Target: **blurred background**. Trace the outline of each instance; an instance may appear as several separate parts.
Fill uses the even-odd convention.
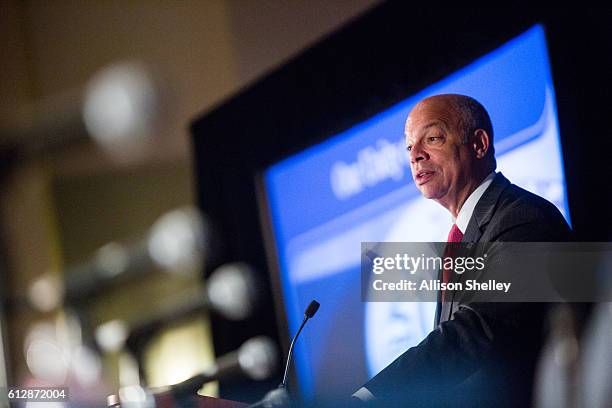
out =
[[[358,280],[350,255],[363,240],[443,240],[449,218],[417,197],[403,156],[402,122],[413,103],[430,93],[463,91],[478,96],[492,111],[502,171],[515,182],[554,201],[582,241],[610,241],[608,200],[609,148],[599,148],[605,143],[610,56],[610,10],[485,9],[415,10],[402,2],[356,0],[54,1],[0,1],[0,351],[0,387],[60,385],[70,387],[70,406],[102,406],[111,393],[153,407],[150,392],[200,375],[174,396],[178,399],[201,387],[199,394],[253,402],[279,383],[290,337],[296,330],[311,297],[322,299],[320,312],[296,350],[296,369],[290,374],[291,393],[313,396],[326,390],[347,395],[429,331],[431,308],[426,305],[365,306],[358,298]],[[594,320],[572,310],[559,310],[554,321],[549,357],[543,356],[543,378],[541,406],[561,406],[555,397],[579,407],[593,383],[592,406],[607,400],[612,368],[596,356],[609,351],[612,308],[598,305]],[[590,354],[577,345],[585,325]],[[560,362],[557,355],[568,350],[579,351]],[[416,212],[422,227],[413,227]]]
[[[377,3],[372,0],[328,1],[117,1],[57,2],[8,0],[0,2],[0,123],[2,230],[2,339],[5,359],[0,366],[0,384],[69,383],[74,395],[80,387],[101,407],[105,397],[123,385],[138,383],[138,374],[150,385],[171,384],[189,377],[214,362],[214,353],[207,312],[182,316],[148,338],[135,363],[125,356],[121,343],[105,350],[95,338],[96,328],[110,321],[118,323],[107,327],[108,342],[122,342],[126,325],[139,325],[181,305],[160,306],[186,297],[185,292],[202,285],[202,258],[172,274],[157,262],[135,261],[139,277],[104,286],[104,278],[76,285],[73,292],[84,292],[77,300],[67,302],[62,289],[67,280],[78,275],[112,276],[123,272],[120,259],[146,241],[153,224],[171,210],[195,206],[193,150],[188,129],[190,121]],[[119,245],[108,247],[112,272],[100,272],[94,260],[99,249],[117,241]],[[177,227],[171,224],[169,233],[187,234],[187,246],[197,231],[182,232],[180,216]],[[215,385],[204,392],[217,395]]]

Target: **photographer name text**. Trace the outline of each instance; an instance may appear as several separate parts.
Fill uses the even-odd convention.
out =
[[[475,280],[467,280],[464,282],[442,282],[438,279],[424,280],[418,283],[414,281],[402,280],[395,282],[386,282],[380,279],[372,281],[372,288],[377,291],[455,291],[460,291],[464,290],[471,291],[495,291],[508,293],[512,284],[509,282],[500,282],[493,279],[482,282]]]

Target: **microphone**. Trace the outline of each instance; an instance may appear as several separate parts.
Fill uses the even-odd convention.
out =
[[[277,388],[267,393],[263,399],[248,408],[257,408],[261,407],[266,408],[278,408],[290,406],[290,399],[287,390],[287,378],[294,348],[296,341],[307,321],[314,316],[321,305],[316,300],[312,300],[305,311],[303,320],[298,330],[294,336],[290,344],[282,382]]]
[[[127,160],[133,155],[140,156],[152,146],[169,118],[171,104],[169,100],[170,88],[165,78],[149,66],[137,61],[122,61],[114,64],[100,70],[90,79],[84,89],[76,89],[47,97],[28,107],[17,112],[9,117],[0,117],[0,151],[14,151],[18,153],[40,153],[46,150],[82,142],[88,136],[112,158],[122,161]]]
[[[130,349],[135,349],[140,342],[147,339],[161,328],[175,321],[203,311],[211,310],[218,313],[227,319],[237,321],[250,317],[259,302],[261,285],[257,278],[254,270],[247,264],[238,262],[225,264],[217,268],[206,282],[205,287],[190,288],[178,294],[171,300],[161,303],[152,314],[141,319],[136,322],[129,322],[118,319],[112,320],[102,324],[96,328],[95,337],[98,344],[104,351],[111,352],[120,350],[126,343]]]
[[[305,311],[303,320],[297,332],[293,338],[290,345],[287,359],[282,382],[278,387],[286,388],[287,378],[290,365],[292,359],[292,355],[295,343],[298,337],[301,332],[307,321],[315,315],[321,305],[315,300],[313,299]]]
[[[218,358],[214,364],[206,370],[184,381],[169,387],[161,387],[161,391],[155,394],[161,394],[169,390],[175,397],[179,397],[195,393],[204,384],[213,381],[234,378],[246,375],[248,377],[255,380],[262,380],[270,377],[275,371],[277,367],[278,352],[274,342],[270,338],[263,336],[257,336],[246,341],[239,349]]]
[[[57,307],[64,301],[76,303],[93,295],[111,285],[146,274],[154,268],[177,275],[197,273],[209,252],[210,234],[210,225],[206,218],[196,208],[187,207],[176,209],[165,214],[155,221],[144,239],[133,242],[127,241],[121,242],[117,241],[109,243],[98,249],[91,259],[71,267],[66,272],[64,285],[56,274],[45,274],[31,284],[29,292],[30,303],[38,310],[48,311]],[[53,299],[42,303],[41,299]]]

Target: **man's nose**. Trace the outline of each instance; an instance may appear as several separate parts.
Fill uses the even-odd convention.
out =
[[[423,150],[420,146],[420,144],[415,144],[410,151],[409,156],[410,162],[414,164],[422,160],[426,160],[430,157],[429,156],[426,151]]]

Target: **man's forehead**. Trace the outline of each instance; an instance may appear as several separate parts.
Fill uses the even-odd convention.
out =
[[[405,134],[407,138],[412,133],[416,134],[421,133],[431,127],[437,126],[443,129],[452,129],[457,123],[459,116],[457,111],[451,102],[452,98],[438,97],[431,97],[420,102],[412,109],[405,124]]]
[[[407,140],[414,139],[428,130],[432,129],[445,129],[446,125],[443,120],[437,119],[431,119],[422,123],[417,123],[411,122],[408,119],[405,126],[405,136]]]

